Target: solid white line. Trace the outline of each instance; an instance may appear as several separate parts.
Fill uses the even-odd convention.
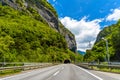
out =
[[[59,71],[56,72],[52,75],[55,76],[59,73],[61,72]]]
[[[87,70],[84,69],[80,67],[76,66],[78,68],[79,68],[84,71],[91,75],[100,80],[104,80],[103,79],[95,75]]]

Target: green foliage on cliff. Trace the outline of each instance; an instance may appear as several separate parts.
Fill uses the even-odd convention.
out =
[[[58,17],[58,15],[56,11],[50,3],[46,0],[24,0],[30,3],[32,5],[37,5],[35,6],[40,7],[41,4],[44,8],[45,8],[50,11],[57,17]],[[18,2],[20,6],[21,6],[23,2],[21,1],[23,0],[16,0],[17,2],[17,4]]]
[[[63,60],[67,59],[74,60],[76,56],[74,53],[69,50],[68,49],[67,44],[63,36],[61,35],[53,29],[49,27],[46,23],[42,22],[45,20],[40,20],[40,21],[34,18],[28,14],[21,11],[22,12],[13,9],[8,6],[0,6],[0,62],[4,61],[4,60],[8,62],[20,62],[18,61],[27,62],[63,62]]]
[[[40,0],[41,4],[45,7],[49,9],[51,12],[52,10],[52,14],[53,12],[55,16],[58,17],[56,10],[52,7],[54,6],[49,5],[51,4],[46,1],[48,0]]]
[[[90,61],[95,61],[99,60],[102,61],[106,61],[108,57],[107,58],[106,49],[106,44],[105,40],[102,39],[103,36],[106,40],[107,38],[108,44],[108,51],[110,59],[110,61],[120,61],[120,21],[117,21],[119,22],[115,24],[105,28],[100,32],[97,38],[97,40],[92,49],[92,50],[86,52],[88,53],[84,56],[84,60],[87,61],[92,62]]]

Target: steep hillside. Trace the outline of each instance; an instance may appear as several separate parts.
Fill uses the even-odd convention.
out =
[[[0,62],[4,61],[4,60],[8,62],[9,61],[13,62],[14,61],[18,61],[37,62],[55,62],[57,61],[62,62],[65,58],[73,60],[75,59],[75,54],[69,50],[76,51],[76,44],[75,40],[74,35],[63,26],[60,22],[57,17],[57,14],[53,7],[45,0],[0,0]]]
[[[3,6],[4,5],[8,5],[12,7],[17,10],[21,11],[27,14],[29,14],[29,16],[31,16],[37,20],[42,21],[40,22],[46,23],[51,27],[64,36],[67,42],[67,44],[70,50],[74,51],[75,53],[76,49],[76,43],[74,35],[62,25],[58,19],[57,13],[56,12],[54,8],[45,0],[0,0]]]
[[[117,21],[119,22],[108,27],[106,27],[98,34],[96,42],[93,47],[91,51],[89,50],[85,56],[85,59],[91,61],[97,60],[100,59],[98,60],[103,61],[107,60],[108,56],[106,56],[106,41],[101,38],[103,38],[107,40],[108,42],[108,51],[110,59],[110,61],[120,61],[120,21]]]

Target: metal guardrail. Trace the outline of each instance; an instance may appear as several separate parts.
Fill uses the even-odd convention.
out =
[[[120,63],[118,62],[112,62],[108,64],[100,63],[101,64],[95,63],[80,63],[76,65],[83,67],[84,68],[90,69],[93,69],[93,67],[103,68],[116,69],[120,69]]]
[[[52,66],[56,64],[50,63],[25,63],[17,62],[7,63],[9,62],[6,63],[0,62],[0,73],[1,71],[10,70],[27,70],[41,68],[51,66]]]
[[[87,63],[79,63],[75,65],[88,69],[90,69],[89,64]]]
[[[114,65],[110,64],[106,65],[102,64],[89,64],[89,68],[90,66],[91,68],[95,66],[96,67],[101,68],[105,68],[116,69],[120,69],[120,65]]]

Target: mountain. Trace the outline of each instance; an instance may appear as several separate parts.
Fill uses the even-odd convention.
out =
[[[100,61],[107,61],[109,59],[111,61],[120,61],[120,19],[117,23],[110,26],[104,28],[98,35],[95,43],[91,51],[88,51],[86,55],[85,54],[85,59],[88,61],[95,61],[96,59],[96,62],[99,58]],[[107,45],[108,42],[108,50],[106,49]]]
[[[23,61],[36,62],[34,61],[41,62],[45,61],[47,62],[60,61],[62,62],[65,58],[69,58],[71,59],[75,56],[74,54],[73,52],[77,51],[76,50],[76,43],[74,35],[67,29],[62,25],[58,18],[57,12],[55,10],[46,0],[0,0],[0,61],[2,62],[5,57],[6,62],[7,61]],[[74,56],[69,56],[72,54],[73,54]]]
[[[78,50],[77,52],[82,55],[85,55],[85,52]]]
[[[70,49],[75,52],[76,50],[76,43],[74,35],[68,30],[64,27],[58,19],[57,13],[51,5],[45,0],[0,0],[2,4],[3,5],[7,5],[14,8],[15,9],[20,11],[24,11],[36,19],[43,22],[49,24],[47,25],[54,29],[65,37],[66,40],[69,48]]]

